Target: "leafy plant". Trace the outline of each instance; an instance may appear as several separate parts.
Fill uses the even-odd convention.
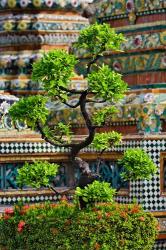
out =
[[[66,51],[62,50],[54,50],[49,52],[42,55],[44,56],[39,60],[33,64],[32,78],[34,81],[38,81],[42,83],[44,88],[47,92],[49,97],[50,96],[56,98],[56,97],[63,101],[68,99],[66,90],[65,90],[70,84],[70,79],[73,75],[74,69],[75,64],[76,65],[77,61],[74,55],[69,55]]]
[[[57,174],[59,166],[59,165],[51,163],[44,161],[37,161],[31,164],[27,162],[26,162],[23,167],[18,170],[17,182],[20,187],[22,187],[26,185],[29,186],[37,188],[49,186],[49,182],[51,177],[53,177]]]
[[[107,50],[115,51],[119,51],[120,45],[125,39],[122,34],[116,34],[115,30],[111,28],[108,24],[99,24],[95,23],[80,32],[80,36],[74,46],[79,50],[83,49],[87,50],[90,56],[86,60],[86,72],[84,76],[88,84],[82,89],[73,89],[71,83],[71,78],[74,74],[74,69],[79,61],[73,54],[69,54],[63,50],[54,50],[43,54],[43,57],[33,64],[32,79],[42,84],[45,96],[37,95],[21,99],[10,108],[9,113],[14,120],[25,121],[31,127],[39,131],[43,139],[54,146],[64,147],[70,149],[69,159],[70,163],[68,166],[68,181],[67,185],[75,185],[74,175],[75,159],[80,150],[92,144],[98,150],[103,151],[121,142],[121,135],[116,132],[100,133],[96,133],[96,130],[103,127],[107,121],[111,119],[116,110],[115,105],[124,95],[127,90],[127,85],[122,79],[122,75],[114,71],[106,65],[99,66],[100,64],[99,60]],[[50,113],[46,106],[47,101],[57,104],[63,104],[72,110],[76,108],[79,108],[88,132],[87,136],[80,141],[72,140],[72,129],[69,125],[69,120],[66,124],[59,120],[54,124],[48,121]],[[134,158],[131,153],[126,153],[122,162],[127,171],[123,175],[124,179],[132,178],[135,179],[143,177],[149,178],[154,171],[155,167],[153,163],[148,158],[146,154],[141,154],[138,150],[138,157]],[[91,114],[88,105],[93,107],[94,103],[103,104],[103,107],[95,112],[95,116]],[[40,171],[35,170],[40,180]],[[73,105],[73,96],[76,101]],[[43,181],[44,185],[47,181]]]
[[[152,250],[158,231],[158,223],[151,213],[142,211],[144,210],[139,205],[135,204],[100,203],[94,207],[79,211],[73,204],[62,202],[59,204],[55,204],[25,205],[21,207],[16,206],[14,209],[6,209],[5,212],[0,220],[0,246],[6,247],[9,250],[34,250],[38,249],[43,250],[47,249],[51,250],[55,249],[60,250],[95,250],[99,249],[108,250]]]
[[[103,151],[119,144],[120,144],[121,140],[121,134],[115,131],[111,131],[111,132],[98,133],[97,132],[95,136],[92,144],[94,148],[97,148],[95,149],[99,150]]]
[[[93,114],[92,119],[95,124],[99,126],[104,125],[106,125],[104,124],[108,121],[109,122],[113,116],[116,116],[114,115],[118,113],[118,112],[117,108],[115,106],[111,106],[109,107],[105,107],[98,110]]]
[[[121,74],[117,73],[114,71],[110,70],[110,68],[106,65],[102,65],[102,67],[99,67],[97,71],[94,71],[89,74],[87,78],[90,90],[91,91],[95,94],[96,98],[100,98],[103,100],[113,102],[111,103],[119,101],[120,99],[124,97],[124,93],[125,93],[127,89],[127,85],[121,78]]]
[[[76,197],[82,197],[83,200],[89,204],[91,204],[97,202],[112,202],[113,200],[113,198],[116,192],[115,189],[111,188],[109,183],[105,182],[94,181],[92,184],[88,184],[85,188],[81,189],[80,187],[77,187],[75,193]]]
[[[43,124],[45,124],[49,111],[46,107],[46,103],[48,99],[44,96],[38,95],[34,96],[31,96],[23,98],[22,98],[17,102],[13,104],[9,111],[9,112],[11,116],[14,121],[18,120],[22,122],[26,122],[28,126],[34,128],[36,127],[36,123],[39,121]]]
[[[123,166],[125,171],[121,175],[124,180],[129,180],[146,179],[148,180],[152,178],[152,174],[153,176],[157,171],[157,167],[149,156],[143,149],[137,148],[135,149],[128,149],[124,152],[124,156],[119,160],[119,164]]]
[[[117,51],[121,49],[120,48],[121,43],[125,41],[125,39],[123,35],[122,34],[118,34],[114,31],[116,30],[112,28],[107,24],[102,24],[102,27],[101,25],[96,23],[97,24],[92,25],[85,29],[80,32],[80,35],[76,44],[75,45],[76,48],[79,49],[84,49],[89,52],[92,56],[95,56],[102,53],[107,50]]]
[[[93,141],[97,127],[103,126],[105,118],[110,114],[115,113],[114,102],[122,98],[127,89],[127,84],[122,79],[120,74],[115,72],[106,65],[98,66],[96,64],[98,59],[108,49],[115,51],[119,50],[121,42],[123,42],[124,38],[122,34],[116,34],[114,29],[110,28],[108,24],[98,24],[96,23],[83,30],[74,46],[80,49],[86,49],[90,52],[91,57],[86,66],[87,71],[85,76],[88,86],[81,90],[73,89],[71,85],[71,78],[74,74],[74,68],[78,62],[75,55],[69,54],[63,50],[55,50],[44,53],[42,58],[37,61],[33,64],[32,79],[41,83],[45,92],[45,97],[38,96],[25,98],[17,102],[9,111],[10,115],[14,120],[25,121],[33,128],[37,129],[41,134],[43,139],[55,146],[71,148],[70,159],[74,159],[81,149],[90,145]],[[88,130],[88,134],[86,138],[80,142],[75,143],[70,140],[71,130],[70,126],[60,121],[53,125],[48,122],[48,118],[49,112],[45,105],[47,100],[58,103],[61,103],[72,109],[79,108]],[[95,118],[90,115],[87,109],[87,104],[102,103],[111,106],[105,110],[103,115],[100,109],[98,115],[96,110]],[[77,99],[76,103],[72,104],[73,95]]]

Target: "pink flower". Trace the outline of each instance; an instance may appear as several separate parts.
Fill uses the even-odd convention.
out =
[[[4,212],[6,215],[13,215],[14,213],[14,209],[12,208],[6,208]]]
[[[22,231],[26,223],[24,221],[20,221],[18,225],[17,231],[19,232],[23,232]]]

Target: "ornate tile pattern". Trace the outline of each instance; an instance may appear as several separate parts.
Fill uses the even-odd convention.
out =
[[[145,210],[154,211],[160,211],[165,210],[166,206],[166,197],[160,197],[160,180],[159,176],[160,175],[155,175],[151,181],[138,181],[130,183],[130,192],[129,197],[118,196],[117,201],[126,203],[132,201],[135,197],[138,201],[138,202],[143,204]],[[0,144],[0,150],[1,154],[17,154],[34,153],[38,153],[42,154],[47,153],[63,152],[64,153],[69,151],[64,148],[56,148],[51,145],[47,143],[35,142],[10,142],[6,143],[2,142]],[[166,139],[158,140],[147,140],[149,139],[140,141],[138,140],[134,141],[132,140],[124,141],[122,145],[115,148],[113,152],[123,152],[126,148],[141,147],[146,151],[147,151],[152,158],[154,162],[158,165],[158,174],[160,173],[160,151],[166,150]],[[90,147],[83,150],[83,152],[94,152],[94,150]],[[110,152],[111,154],[111,149]]]
[[[154,250],[165,250],[166,248],[166,240],[159,240],[161,241],[156,241],[156,243],[153,249]]]

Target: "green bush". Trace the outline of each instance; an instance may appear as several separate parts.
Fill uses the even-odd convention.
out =
[[[157,172],[157,167],[149,156],[143,149],[139,148],[135,148],[131,149],[127,149],[124,153],[124,155],[120,161],[119,159],[119,164],[124,167],[124,173],[121,174],[122,178],[125,180],[136,180],[140,179],[144,180],[147,179],[147,180],[151,179],[153,175]]]
[[[152,250],[157,233],[157,220],[149,213],[144,212],[141,207],[136,204],[129,205],[125,205],[113,203],[100,203],[94,208],[85,209],[80,211],[73,205],[66,202],[62,202],[58,204],[32,205],[30,206],[17,206],[13,209],[7,209],[0,221],[0,245],[8,250],[74,250]]]
[[[113,202],[113,198],[116,192],[115,189],[111,188],[109,183],[105,182],[94,181],[92,184],[89,184],[82,189],[79,187],[76,188],[75,196],[77,197],[81,197],[85,202],[89,204],[97,202]]]
[[[58,171],[59,165],[54,163],[50,163],[46,161],[36,161],[32,163],[30,163],[26,162],[23,167],[18,170],[17,183],[20,187],[23,187],[24,185],[33,187],[38,188],[42,187],[49,186],[50,178],[55,176],[56,175]]]

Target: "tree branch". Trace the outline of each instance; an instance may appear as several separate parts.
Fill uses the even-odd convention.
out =
[[[72,143],[66,144],[61,144],[57,143],[46,136],[43,130],[43,127],[40,122],[37,122],[36,127],[40,133],[42,138],[43,139],[47,142],[54,146],[61,147],[70,148],[71,146],[71,148],[76,146],[77,144]]]
[[[102,54],[105,50],[105,44],[103,44],[102,46],[101,44],[101,49],[97,55],[96,54],[92,61],[90,61],[87,65],[87,72],[85,76],[86,76],[90,73],[91,67],[97,60],[103,56]]]
[[[74,159],[75,157],[79,152],[82,148],[84,148],[90,144],[91,144],[94,138],[95,134],[95,126],[93,126],[92,122],[86,109],[86,98],[88,94],[88,90],[84,91],[80,97],[80,109],[83,117],[85,121],[86,125],[88,129],[89,134],[88,135],[83,142],[82,142],[71,148],[71,158]]]
[[[59,86],[60,90],[64,91],[68,93],[75,94],[81,94],[85,91],[84,90],[80,91],[82,90],[70,89],[68,89],[64,87],[61,86],[60,88]]]
[[[71,108],[76,108],[80,105],[80,101],[79,101],[74,105],[72,105],[66,102],[67,101],[62,101],[62,103]]]

